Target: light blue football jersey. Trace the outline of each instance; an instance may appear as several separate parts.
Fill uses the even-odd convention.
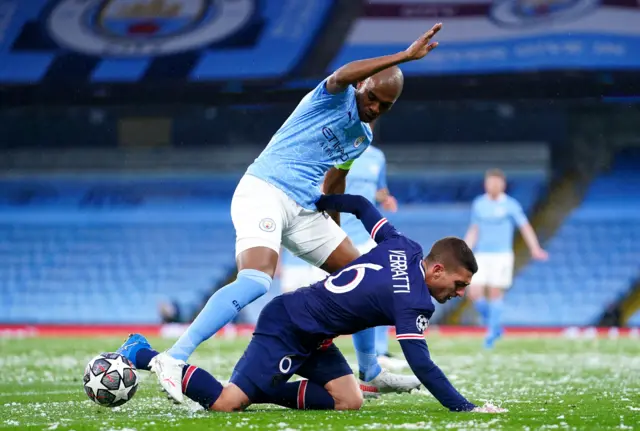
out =
[[[386,160],[383,152],[379,149],[373,146],[369,146],[358,159],[355,160],[347,176],[347,183],[345,193],[363,196],[376,205],[376,194],[379,189],[387,188],[386,175]],[[358,246],[367,242],[371,237],[360,220],[357,219],[354,215],[342,212],[341,217],[341,226],[350,238],[354,245]],[[282,265],[309,265],[304,261],[294,256],[287,250],[283,250],[282,255]]]
[[[473,202],[471,212],[471,223],[477,225],[478,229],[478,239],[474,251],[477,253],[501,253],[513,251],[513,238],[515,227],[520,227],[527,222],[527,218],[520,204],[513,198],[505,194],[500,197],[496,200],[491,199],[487,194],[477,197]]]
[[[327,171],[334,166],[358,158],[372,142],[372,131],[368,124],[360,121],[356,103],[355,88],[350,86],[343,92],[333,95],[327,92],[325,87],[326,79],[304,97],[289,117],[272,138],[268,145],[249,167],[247,173],[276,186],[304,208],[314,210],[316,201],[320,196],[320,186]]]

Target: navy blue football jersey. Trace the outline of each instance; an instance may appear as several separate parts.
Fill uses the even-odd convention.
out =
[[[386,219],[382,218],[371,234],[379,245],[340,271],[321,281],[283,296],[288,312],[293,320],[303,331],[314,334],[323,334],[328,338],[346,334],[351,334],[370,327],[385,325],[395,325],[398,339],[423,338],[423,334],[434,311],[434,306],[428,289],[425,283],[425,275],[422,261],[423,253],[421,246],[398,232]]]
[[[282,296],[282,300],[293,324],[304,334],[312,339],[331,338],[340,335],[351,334],[367,328],[385,325],[395,325],[397,338],[412,370],[426,388],[446,407],[453,411],[469,411],[475,407],[454,388],[440,369],[432,362],[423,333],[435,309],[426,281],[422,247],[398,232],[365,197],[350,195],[328,195],[320,198],[316,204],[319,210],[332,210],[354,214],[363,224],[378,245],[373,249],[339,271],[328,276],[325,280]]]

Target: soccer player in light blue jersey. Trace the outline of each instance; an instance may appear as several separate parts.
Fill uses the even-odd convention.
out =
[[[378,203],[386,210],[393,212],[397,211],[397,201],[389,192],[386,179],[386,161],[383,151],[373,146],[369,146],[362,156],[355,160],[347,177],[346,190],[347,194],[364,196],[369,202],[374,204]],[[308,264],[285,250],[282,254],[281,265],[281,284],[283,292],[290,292],[300,287],[310,285],[321,280],[327,276],[326,272],[319,268]],[[372,350],[371,344],[374,340],[371,334],[375,333],[375,353],[381,366],[391,370],[399,370],[408,366],[407,361],[390,356],[388,342],[388,327],[369,328],[365,334],[357,334],[354,338],[357,356],[361,357]],[[369,252],[376,244],[358,219],[351,214],[343,214],[341,218],[341,226],[361,254]],[[367,363],[367,359],[361,359],[358,363]]]
[[[471,222],[465,237],[467,244],[474,250],[479,269],[474,276],[468,294],[480,316],[487,326],[486,347],[490,349],[503,333],[501,322],[504,291],[512,285],[514,259],[513,246],[513,238],[515,227],[519,228],[533,258],[537,260],[546,260],[548,256],[546,251],[541,248],[538,239],[521,206],[516,200],[506,194],[506,178],[502,170],[492,169],[485,174],[485,194],[478,197],[473,201],[471,212]]]
[[[404,51],[390,55],[351,62],[338,69],[304,97],[239,182],[231,203],[231,214],[236,233],[236,260],[238,271],[236,280],[215,293],[191,325],[170,349],[154,358],[151,368],[168,394],[177,401],[182,401],[180,383],[185,362],[197,347],[235,317],[242,308],[267,292],[275,272],[281,245],[311,264],[331,273],[358,258],[360,254],[339,226],[339,216],[336,211],[329,217],[317,210],[314,203],[320,198],[320,183],[324,180],[325,194],[344,194],[347,174],[352,163],[367,149],[373,137],[369,124],[390,109],[401,93],[404,79],[398,65],[423,58],[438,45],[430,39],[442,28],[438,23]],[[393,375],[379,366],[374,351],[368,362],[358,364],[365,372],[363,385],[377,387],[380,392],[409,391],[420,384],[413,376]]]

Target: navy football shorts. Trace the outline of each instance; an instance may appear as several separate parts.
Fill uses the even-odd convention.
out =
[[[301,331],[293,324],[280,298],[276,297],[261,312],[252,340],[241,358],[236,365],[230,381],[242,389],[250,400],[254,401],[270,395],[281,385],[286,383],[295,374],[319,385],[323,386],[330,381],[353,373],[342,353],[332,342],[325,342]]]

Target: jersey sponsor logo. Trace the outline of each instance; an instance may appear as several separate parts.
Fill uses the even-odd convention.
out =
[[[82,53],[92,55],[127,57],[165,55],[196,49],[226,39],[247,25],[255,11],[255,0],[108,0],[104,1],[90,0],[62,0],[52,10],[47,21],[48,30],[55,41],[63,47]]]
[[[407,270],[408,267],[406,253],[404,250],[389,250],[389,258],[393,284],[393,293],[410,293],[410,287],[409,278]]]
[[[348,161],[349,157],[346,152],[337,136],[334,133],[330,127],[324,126],[322,129],[322,133],[326,140],[326,141],[321,143],[321,147],[330,159],[335,160],[339,160],[343,162],[343,163]]]
[[[264,231],[267,232],[271,232],[275,231],[276,227],[276,224],[274,220],[270,218],[263,218],[259,223],[259,228]]]
[[[354,147],[357,148],[365,141],[366,137],[364,136],[359,136],[354,142]]]
[[[553,22],[564,22],[574,20],[594,11],[599,3],[599,0],[505,0],[493,2],[489,15],[496,24],[505,27],[529,27],[539,25],[548,25]]]
[[[329,276],[324,283],[325,288],[331,292],[337,294],[341,294],[349,292],[356,288],[361,283],[365,276],[365,271],[368,269],[378,271],[383,268],[381,265],[366,263],[359,264],[356,264],[345,268],[335,275]],[[345,285],[339,286],[335,285],[333,282],[343,274],[351,271],[355,271],[355,275],[353,279]]]
[[[416,326],[417,328],[421,333],[425,331],[428,327],[429,323],[429,319],[423,315],[419,315],[416,320]]]

